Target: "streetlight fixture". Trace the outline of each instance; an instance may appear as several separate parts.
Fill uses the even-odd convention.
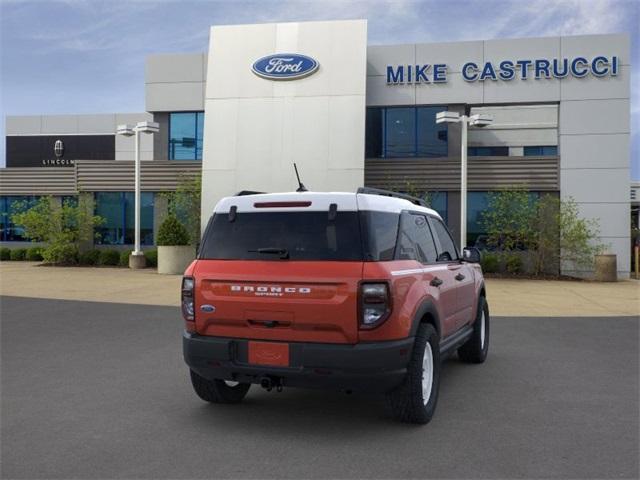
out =
[[[134,136],[135,140],[135,165],[134,169],[135,197],[135,205],[134,209],[135,215],[134,226],[135,232],[134,249],[129,258],[129,267],[133,269],[143,268],[145,265],[145,258],[140,246],[140,151],[140,143],[139,139],[140,133],[152,134],[159,132],[159,124],[155,122],[142,121],[133,126],[125,124],[117,126],[116,134],[127,137]]]
[[[461,115],[457,112],[443,111],[436,114],[436,123],[461,123],[462,129],[461,152],[461,210],[460,249],[466,247],[467,227],[467,145],[468,144],[467,133],[468,126],[484,127],[491,124],[493,120],[491,116],[483,114],[476,114],[469,116],[465,115]]]

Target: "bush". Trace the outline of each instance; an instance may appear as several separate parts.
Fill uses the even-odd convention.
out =
[[[61,205],[50,197],[42,197],[33,205],[25,201],[14,205],[12,209],[11,222],[24,228],[24,235],[31,240],[45,243],[41,250],[44,262],[54,264],[70,264],[77,263],[80,244],[93,238],[94,234],[93,229],[102,224],[104,220],[100,217],[93,214],[93,200],[81,194],[77,201],[64,201]]]
[[[519,255],[515,254],[510,254],[506,256],[505,263],[506,269],[508,273],[513,274],[518,274],[522,272],[523,263],[522,259]]]
[[[19,248],[11,250],[10,255],[10,259],[13,261],[21,261],[25,260],[26,256],[27,250],[26,248]]]
[[[483,273],[495,273],[499,271],[499,257],[497,254],[488,252],[483,252],[481,259],[481,265]]]
[[[129,263],[129,257],[131,252],[129,250],[125,250],[125,251],[120,252],[119,262],[119,266],[124,267],[128,267]]]
[[[157,245],[162,246],[176,246],[189,245],[189,234],[186,228],[180,222],[175,215],[169,214],[161,224],[158,233]]]
[[[42,256],[42,249],[39,247],[32,247],[28,249],[27,248],[26,256],[26,260],[31,261],[42,261],[43,257]]]
[[[43,260],[47,263],[58,265],[70,265],[77,264],[79,255],[78,248],[73,244],[52,244],[42,251]]]
[[[99,253],[98,264],[101,265],[118,266],[120,259],[120,252],[116,250],[101,250]]]
[[[157,250],[148,250],[143,252],[146,259],[147,265],[147,266],[152,267],[157,267]]]
[[[11,251],[9,248],[3,247],[1,248],[0,249],[0,261],[3,261],[10,260],[11,252]]]
[[[80,264],[85,265],[94,265],[98,264],[99,259],[100,255],[100,250],[95,249],[89,250],[84,252],[80,254],[79,259]]]

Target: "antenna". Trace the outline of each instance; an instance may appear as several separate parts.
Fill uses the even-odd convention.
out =
[[[294,167],[297,179],[299,186],[296,192],[304,192],[308,191],[308,190],[301,181],[300,178],[297,167],[296,163],[294,161]]]

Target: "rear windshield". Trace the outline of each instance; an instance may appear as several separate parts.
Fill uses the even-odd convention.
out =
[[[363,260],[358,216],[357,212],[337,212],[334,220],[329,220],[329,212],[295,212],[245,213],[239,212],[231,222],[228,214],[215,214],[206,232],[206,237],[202,246],[200,258],[207,259],[248,260],[278,260],[286,258],[293,260]]]
[[[297,212],[266,212],[236,213],[234,221],[229,221],[229,214],[215,214],[206,229],[199,255],[199,259],[238,260],[279,260],[372,261],[389,260],[393,258],[399,216],[395,214],[376,212],[337,212],[334,219],[330,221],[328,212]]]

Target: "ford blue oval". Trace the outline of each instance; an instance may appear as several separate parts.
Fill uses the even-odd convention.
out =
[[[259,59],[252,65],[252,71],[257,75],[265,79],[278,80],[292,80],[306,77],[314,73],[318,69],[319,65],[317,61],[310,57],[304,55],[298,54],[283,53],[266,56]]]

